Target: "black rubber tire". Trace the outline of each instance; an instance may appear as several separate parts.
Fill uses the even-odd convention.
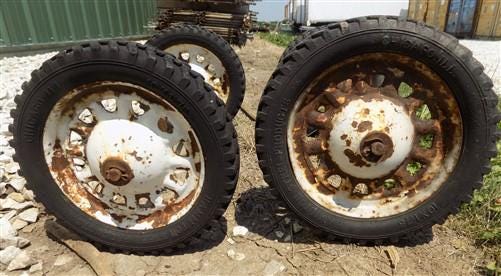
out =
[[[311,36],[313,33],[318,32],[326,28],[327,28],[328,25],[322,25],[322,26],[299,33],[295,38],[286,48],[282,54],[279,60],[279,63],[282,63],[283,59],[293,51],[294,51],[297,45],[298,44],[303,40]]]
[[[333,24],[312,33],[296,45],[283,59],[269,81],[259,104],[256,126],[256,147],[260,166],[266,181],[277,189],[294,212],[311,224],[325,231],[352,241],[394,241],[408,234],[413,234],[434,224],[443,223],[448,215],[457,213],[461,204],[470,200],[474,189],[479,188],[482,183],[482,176],[490,171],[490,158],[496,155],[496,139],[500,136],[495,125],[501,118],[496,106],[498,99],[492,89],[493,85],[491,81],[483,72],[483,66],[472,57],[472,53],[453,37],[423,24],[399,19],[395,17],[372,17],[351,19],[344,22]],[[288,119],[296,101],[307,85],[326,68],[344,59],[368,52],[392,52],[407,55],[424,63],[434,70],[449,86],[457,100],[463,120],[463,149],[455,169],[446,182],[427,200],[415,208],[394,216],[372,219],[357,219],[334,213],[318,204],[303,191],[296,179],[289,159],[287,143],[287,133]]]
[[[212,52],[220,59],[228,74],[230,82],[230,91],[226,105],[227,112],[233,117],[237,114],[244,98],[245,90],[245,75],[243,67],[237,55],[229,43],[215,33],[196,25],[178,24],[162,30],[158,33],[152,36],[145,44],[164,50],[173,45],[184,43],[188,43],[204,47]]]
[[[239,152],[235,130],[225,110],[224,105],[204,82],[202,76],[190,70],[189,66],[169,55],[152,47],[124,41],[104,41],[79,45],[60,53],[43,63],[40,69],[33,71],[31,81],[23,84],[23,93],[15,97],[16,109],[12,110],[13,124],[9,127],[14,136],[10,143],[15,149],[15,159],[20,165],[20,172],[27,180],[30,189],[34,190],[37,200],[44,204],[48,212],[54,214],[62,224],[84,237],[110,248],[136,252],[152,252],[177,245],[199,235],[211,225],[218,225],[217,221],[225,211],[232,197],[235,187],[239,170]],[[55,103],[72,89],[80,85],[103,80],[128,82],[145,88],[165,99],[181,112],[188,121],[198,137],[205,157],[205,177],[203,187],[199,196],[191,209],[178,220],[166,226],[151,230],[124,230],[101,222],[83,212],[67,198],[52,178],[45,160],[42,142],[42,137],[46,120]]]

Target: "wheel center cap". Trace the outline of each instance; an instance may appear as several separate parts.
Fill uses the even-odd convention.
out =
[[[133,177],[134,179],[134,175],[128,163],[123,160],[119,158],[114,157],[110,157],[105,160],[101,166],[101,173],[108,182],[114,185],[118,186],[122,186],[128,184]]]
[[[414,125],[406,109],[402,106],[383,96],[380,98],[368,100],[360,99],[353,100],[344,106],[332,119],[332,129],[328,140],[330,157],[339,167],[342,171],[352,176],[363,179],[372,179],[381,177],[389,173],[400,165],[411,151],[414,138]]]
[[[125,120],[108,120],[99,123],[95,126],[88,140],[86,147],[86,153],[90,168],[94,175],[100,179],[114,186],[122,186],[127,185],[127,187],[135,186],[138,191],[147,184],[160,183],[170,168],[173,154],[168,140],[162,138],[148,128],[138,123]]]

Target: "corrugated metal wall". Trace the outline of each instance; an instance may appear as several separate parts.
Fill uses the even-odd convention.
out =
[[[0,52],[24,48],[28,47],[33,49],[77,42],[87,40],[108,38],[145,36],[152,31],[147,28],[148,24],[153,22],[156,12],[156,0],[0,0]]]

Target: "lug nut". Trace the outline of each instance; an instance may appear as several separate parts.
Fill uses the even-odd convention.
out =
[[[120,180],[122,176],[122,172],[117,168],[109,168],[106,172],[105,179],[110,182],[116,182]]]
[[[373,142],[370,146],[371,152],[375,155],[380,156],[384,154],[385,152],[385,146],[382,142],[378,141],[375,141],[377,142]]]

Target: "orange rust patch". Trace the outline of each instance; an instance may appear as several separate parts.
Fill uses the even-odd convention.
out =
[[[64,155],[59,140],[56,140],[54,147],[54,152],[50,169],[56,176],[56,178],[60,187],[67,196],[80,208],[89,215],[94,216],[95,212],[101,211],[104,215],[109,213],[104,209],[109,209],[109,207],[97,199],[85,189],[81,186],[79,181],[71,167],[70,163]],[[86,206],[85,198],[90,206]]]
[[[160,118],[157,123],[158,128],[163,132],[170,133],[168,134],[173,133],[173,126],[168,119],[168,117],[162,117],[164,118]]]
[[[169,205],[162,210],[157,211],[148,216],[139,216],[138,223],[148,222],[146,223],[152,222],[152,227],[155,228],[167,225],[170,219],[173,215],[177,213],[185,207],[191,202],[195,195],[195,189],[187,196],[182,200],[180,202]]]
[[[371,131],[372,129],[372,122],[370,121],[365,121],[361,122],[358,126],[357,131],[360,132]]]
[[[361,167],[365,167],[363,166],[370,167],[370,165],[366,162],[364,160],[362,156],[358,154],[357,154],[350,149],[346,149],[345,148],[344,153],[349,159],[350,163],[354,164],[354,166]]]

